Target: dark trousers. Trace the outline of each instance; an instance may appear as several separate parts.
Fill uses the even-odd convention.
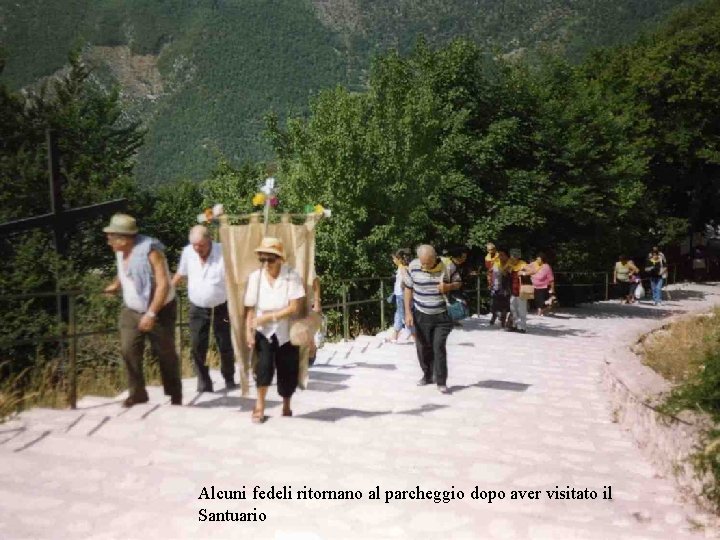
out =
[[[280,347],[275,334],[268,340],[262,333],[256,332],[255,341],[255,349],[257,356],[257,362],[255,367],[256,383],[258,387],[266,387],[271,385],[276,367],[277,369],[277,385],[279,395],[285,398],[291,397],[297,388],[299,372],[299,348],[288,342]]]
[[[126,307],[122,308],[120,316],[120,330],[121,352],[126,368],[130,398],[141,401],[148,399],[143,371],[143,361],[146,336],[150,340],[152,349],[157,356],[165,394],[178,399],[182,398],[182,389],[179,360],[175,347],[175,327],[177,311],[177,305],[175,300],[167,304],[158,312],[154,326],[150,332],[141,332],[138,327],[142,314]]]
[[[189,316],[189,324],[191,343],[191,352],[198,379],[198,391],[212,391],[212,383],[206,363],[211,324],[220,355],[221,363],[221,372],[226,382],[233,382],[235,369],[234,360],[234,355],[231,338],[229,316],[226,302],[213,308],[203,308],[190,303]]]
[[[413,317],[416,329],[416,346],[419,363],[426,381],[430,382],[434,379],[437,385],[446,385],[448,372],[447,363],[446,341],[453,327],[452,322],[446,312],[434,315],[429,315],[413,309]]]

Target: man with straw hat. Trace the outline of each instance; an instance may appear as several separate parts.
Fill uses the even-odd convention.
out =
[[[115,293],[122,287],[123,305],[120,318],[121,353],[127,370],[129,394],[123,403],[124,408],[149,401],[143,373],[143,357],[146,337],[148,337],[157,355],[165,394],[170,396],[172,405],[182,405],[182,389],[178,356],[175,349],[175,328],[177,308],[175,298],[175,290],[171,283],[169,270],[164,253],[164,245],[156,239],[139,234],[135,218],[125,214],[114,214],[109,225],[102,230],[106,233],[108,244],[116,254],[117,276],[113,282],[105,288],[105,293]]]
[[[283,399],[282,416],[292,416],[291,399],[298,385],[299,365],[299,348],[290,342],[290,319],[301,312],[305,291],[301,277],[294,269],[284,263],[285,254],[282,242],[278,238],[266,237],[255,251],[262,268],[253,272],[249,277],[244,302],[246,309],[246,326],[248,347],[255,350],[257,356],[254,368],[257,386],[257,400],[252,415],[253,423],[262,423],[265,419],[265,399],[276,368],[278,392]]]

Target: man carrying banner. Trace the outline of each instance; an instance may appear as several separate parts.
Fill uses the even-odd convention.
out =
[[[198,379],[197,392],[213,392],[213,382],[210,377],[206,359],[209,344],[210,328],[212,326],[221,359],[221,372],[226,384],[226,389],[231,390],[237,387],[234,381],[235,361],[231,339],[225,280],[225,269],[221,244],[212,241],[209,230],[204,225],[196,225],[190,230],[189,243],[183,250],[178,268],[172,282],[175,287],[186,278],[188,282],[189,314],[189,324],[192,356]]]

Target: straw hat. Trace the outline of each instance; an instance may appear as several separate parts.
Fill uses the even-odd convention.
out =
[[[257,253],[267,253],[276,255],[285,260],[284,248],[281,240],[277,238],[271,237],[267,237],[262,240],[260,247],[256,248],[255,251]]]
[[[135,218],[127,214],[117,213],[112,216],[109,225],[103,228],[103,232],[108,233],[126,235],[134,235],[138,233],[138,227]]]

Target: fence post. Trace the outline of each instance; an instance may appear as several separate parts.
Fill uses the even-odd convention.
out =
[[[480,272],[478,272],[476,281],[476,314],[478,315],[480,314],[481,294],[481,276]]]
[[[348,300],[348,295],[347,284],[344,283],[342,287],[342,301],[343,323],[343,332],[344,340],[349,340],[349,314],[347,302]]]
[[[76,359],[77,355],[77,335],[76,312],[76,299],[74,294],[70,293],[68,296],[68,326],[70,342],[69,345],[69,375],[68,402],[71,409],[77,409],[77,363]]]
[[[380,280],[380,317],[381,319],[380,328],[382,332],[385,328],[385,303],[384,282],[382,278]]]
[[[605,280],[605,300],[608,301],[609,299],[609,276],[607,272],[604,274]]]

